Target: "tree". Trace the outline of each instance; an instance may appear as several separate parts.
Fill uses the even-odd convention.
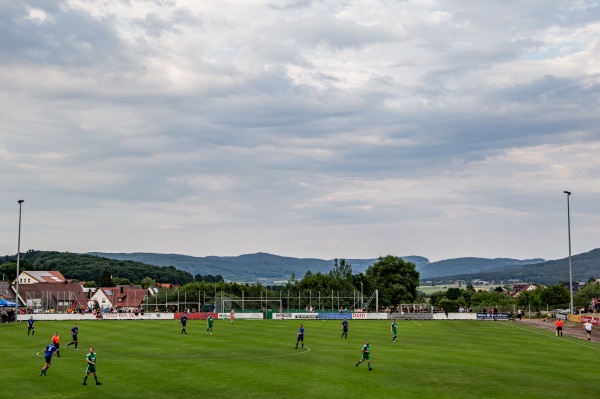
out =
[[[141,280],[141,284],[144,289],[146,289],[152,286],[156,285],[156,280],[155,280],[150,277],[146,276]]]
[[[0,265],[0,275],[2,276],[2,280],[6,279],[7,281],[11,282],[15,280],[17,276],[16,275],[16,262],[10,262]]]
[[[285,287],[287,291],[288,290],[295,290],[297,287],[298,281],[295,275],[295,273],[292,273],[291,277],[288,280]]]
[[[110,271],[108,268],[104,268],[101,275],[99,282],[100,287],[114,287],[115,285],[112,280],[112,276]]]
[[[552,307],[560,305],[563,306],[570,303],[570,294],[564,285],[561,284],[553,286],[549,286],[542,290],[539,298],[542,305],[552,306]]]
[[[586,307],[590,306],[591,300],[593,298],[600,298],[600,284],[586,284],[578,293],[574,295],[574,304],[578,306],[582,306]]]
[[[451,300],[457,300],[461,295],[461,289],[459,288],[449,288],[446,293],[445,297]]]
[[[460,307],[459,303],[457,301],[446,298],[443,298],[440,302],[440,306],[444,311],[448,313],[453,312],[458,312]]]
[[[116,286],[121,285],[131,285],[131,281],[130,280],[126,278],[115,277],[112,279],[112,283]]]
[[[419,284],[419,273],[413,263],[406,262],[399,257],[388,255],[380,258],[377,262],[367,268],[365,275],[372,288],[379,290],[379,294],[380,302],[386,305],[397,305],[403,302],[413,302],[417,296],[417,291]]]

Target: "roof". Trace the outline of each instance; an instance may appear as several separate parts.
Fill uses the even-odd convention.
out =
[[[20,285],[19,290],[19,296],[24,303],[28,299],[35,299],[53,297],[59,300],[75,300],[79,302],[88,302],[82,285],[78,282],[72,282],[70,283],[59,284],[53,283],[44,283]]]
[[[146,289],[136,288],[131,288],[127,286],[121,286],[117,287],[103,287],[99,289],[108,299],[111,302],[112,306],[119,307],[139,307],[144,301],[148,293]]]
[[[23,271],[19,277],[19,284],[38,283],[63,283],[68,280],[64,277],[61,273],[57,271]],[[22,280],[27,277],[24,276],[28,276],[36,281],[30,282],[23,282]]]

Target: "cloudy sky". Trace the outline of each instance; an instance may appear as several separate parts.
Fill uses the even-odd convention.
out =
[[[573,255],[600,247],[600,2],[591,0],[405,1],[381,0],[221,0],[25,1],[0,0],[0,255],[17,253],[19,199],[25,200],[22,206],[21,250],[148,252],[228,256],[259,252],[303,258],[370,258],[386,255],[422,255],[433,261],[464,256],[559,259],[568,256],[567,196],[562,192],[569,189]]]

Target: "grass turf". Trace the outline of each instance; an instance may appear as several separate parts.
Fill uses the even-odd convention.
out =
[[[167,398],[171,397],[252,398],[308,398],[361,397],[380,398],[392,396],[407,398],[503,398],[515,396],[530,398],[594,397],[597,392],[600,345],[568,337],[558,338],[550,333],[525,327],[517,322],[463,321],[399,321],[398,343],[392,343],[388,321],[350,321],[349,339],[341,339],[341,320],[303,320],[306,331],[304,349],[294,349],[299,322],[274,320],[238,320],[232,325],[227,321],[216,320],[213,336],[206,335],[206,321],[188,320],[187,335],[182,335],[178,321],[79,321],[79,351],[65,347],[70,340],[71,322],[36,322],[36,336],[27,336],[27,322],[0,325],[0,367],[2,374],[0,397],[13,397],[19,392],[38,398],[83,398],[91,395],[103,398]],[[61,334],[61,358],[54,357],[47,377],[40,377],[39,372],[44,364],[43,351],[55,330]],[[92,375],[88,379],[88,386],[82,386],[86,355],[90,346],[94,346],[98,355],[98,376],[103,385],[95,387]],[[371,340],[373,371],[368,372],[366,362],[356,367],[365,339]]]

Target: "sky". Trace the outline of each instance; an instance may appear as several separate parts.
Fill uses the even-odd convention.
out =
[[[600,247],[600,2],[589,0],[408,1],[376,0],[179,0],[67,1],[0,0],[0,256],[30,250],[170,253],[197,256],[232,256],[260,252],[300,258],[344,259],[418,255],[433,261],[460,257],[561,259],[569,255],[569,224],[573,256]]]

